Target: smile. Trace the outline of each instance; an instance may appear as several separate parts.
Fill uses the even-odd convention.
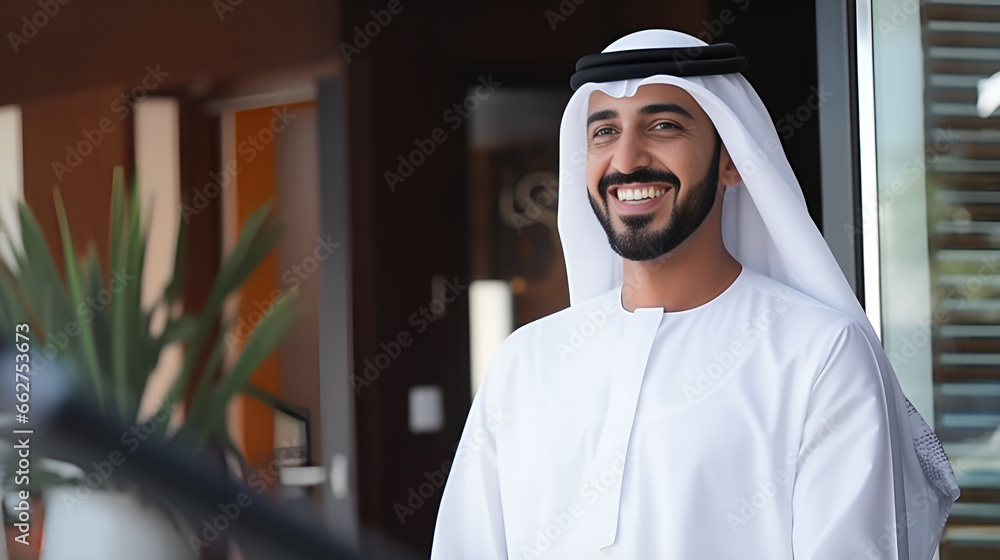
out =
[[[645,188],[617,188],[614,194],[617,199],[628,204],[635,205],[643,204],[660,197],[669,189],[665,188],[647,187]]]

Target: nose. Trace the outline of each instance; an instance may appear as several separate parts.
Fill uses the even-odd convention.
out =
[[[614,147],[614,154],[610,163],[611,168],[625,174],[631,173],[639,169],[649,167],[652,163],[652,157],[644,138],[639,133],[632,130],[624,130]]]

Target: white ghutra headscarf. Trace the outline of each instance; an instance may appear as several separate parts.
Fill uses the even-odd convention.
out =
[[[725,189],[722,212],[723,240],[728,251],[743,265],[798,290],[854,318],[862,326],[878,362],[888,404],[896,503],[896,528],[900,558],[928,560],[933,556],[951,507],[959,492],[957,482],[940,442],[903,393],[881,343],[825,241],[809,215],[802,192],[783,151],[775,128],[760,99],[741,73],[688,77],[660,74],[600,83],[588,82],[579,87],[568,104],[561,122],[558,227],[565,256],[571,305],[603,294],[623,282],[623,259],[611,249],[605,233],[588,202],[585,170],[587,147],[586,123],[590,94],[597,90],[614,97],[631,96],[644,84],[669,84],[685,89],[711,118],[743,181],[734,188]],[[695,51],[708,45],[695,37],[669,30],[645,30],[625,36],[604,49],[604,53],[642,49],[689,48]]]

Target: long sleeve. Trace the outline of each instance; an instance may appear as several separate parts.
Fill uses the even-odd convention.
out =
[[[886,398],[876,359],[860,326],[853,321],[841,330],[834,342],[831,353],[812,386],[799,452],[792,502],[793,528],[792,541],[795,560],[846,560],[856,558],[876,558],[880,560],[903,560],[898,553],[891,449]]]
[[[487,404],[489,387],[496,376],[492,370],[474,399],[445,487],[436,523],[431,556],[431,560],[498,560],[507,558],[503,517],[497,462],[496,433],[503,428],[506,413],[500,406]]]

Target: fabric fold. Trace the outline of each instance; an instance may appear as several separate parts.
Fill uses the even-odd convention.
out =
[[[589,470],[591,478],[611,470],[613,481],[608,487],[600,508],[587,518],[592,525],[589,533],[596,548],[603,548],[614,544],[618,525],[623,480],[628,474],[628,445],[634,423],[639,396],[653,342],[663,316],[663,308],[641,308],[630,314],[624,311],[624,326],[620,341],[621,355],[626,357],[621,366],[611,373],[611,385],[608,408],[596,451]],[[615,466],[621,462],[621,474]]]

